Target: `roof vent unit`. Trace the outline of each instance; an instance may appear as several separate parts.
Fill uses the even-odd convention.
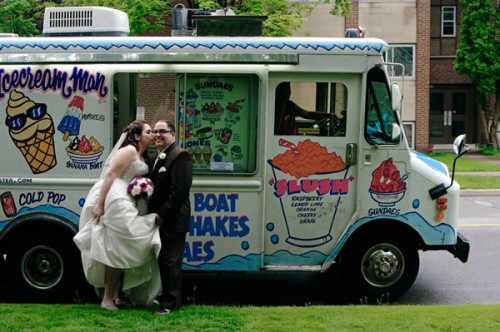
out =
[[[366,28],[361,26],[357,27],[359,28],[352,28],[346,29],[345,33],[345,37],[348,38],[364,38],[365,36]]]
[[[128,16],[125,12],[111,8],[99,7],[50,7],[45,9],[43,31],[44,36],[122,36],[126,36],[130,33]]]
[[[172,10],[172,27],[171,36],[191,36],[196,35],[195,26],[192,16],[195,15],[212,15],[211,9],[193,9],[187,8],[182,4],[177,4]]]

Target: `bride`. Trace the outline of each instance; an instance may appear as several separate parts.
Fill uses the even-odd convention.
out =
[[[147,174],[148,166],[144,159],[147,155],[147,148],[151,145],[153,138],[150,127],[144,120],[137,120],[127,126],[109,156],[99,180],[91,189],[84,204],[80,218],[79,231],[73,239],[82,254],[82,262],[86,278],[90,284],[97,288],[104,288],[104,294],[101,304],[102,308],[108,310],[118,310],[118,293],[123,292],[133,304],[150,305],[161,290],[161,283],[157,260],[161,244],[158,229],[155,223],[155,214],[140,215],[134,201],[127,193],[127,188],[133,177]]]

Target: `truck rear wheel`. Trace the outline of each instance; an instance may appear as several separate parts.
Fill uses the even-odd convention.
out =
[[[7,278],[7,287],[11,291],[11,295],[14,299],[45,302],[64,301],[71,299],[71,291],[77,288],[78,283],[79,261],[78,251],[72,241],[62,234],[54,233],[50,234],[45,233],[35,236],[26,236],[12,243],[8,249],[6,262]]]
[[[417,248],[411,243],[409,243],[398,237],[382,233],[376,234],[371,234],[357,240],[351,247],[344,259],[344,276],[357,300],[368,303],[379,303],[392,301],[404,294],[413,284],[418,273],[419,267],[419,258]]]

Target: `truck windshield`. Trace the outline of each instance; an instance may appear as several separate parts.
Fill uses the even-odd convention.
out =
[[[393,125],[398,123],[397,117],[392,108],[390,96],[390,92],[384,72],[379,68],[373,68],[368,74],[366,108],[365,121],[365,137],[369,143],[376,145],[383,144],[398,144],[400,140],[399,136],[393,138]]]

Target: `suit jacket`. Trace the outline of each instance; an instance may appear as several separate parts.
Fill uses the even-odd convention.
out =
[[[190,190],[192,182],[193,167],[191,158],[188,152],[180,147],[174,142],[163,152],[167,155],[163,160],[159,160],[153,168],[157,154],[157,152],[151,159],[149,163],[150,170],[149,175],[154,185],[154,191],[148,203],[148,209],[150,213],[158,213],[165,222],[160,228],[161,232],[189,232],[191,210],[190,197]]]

